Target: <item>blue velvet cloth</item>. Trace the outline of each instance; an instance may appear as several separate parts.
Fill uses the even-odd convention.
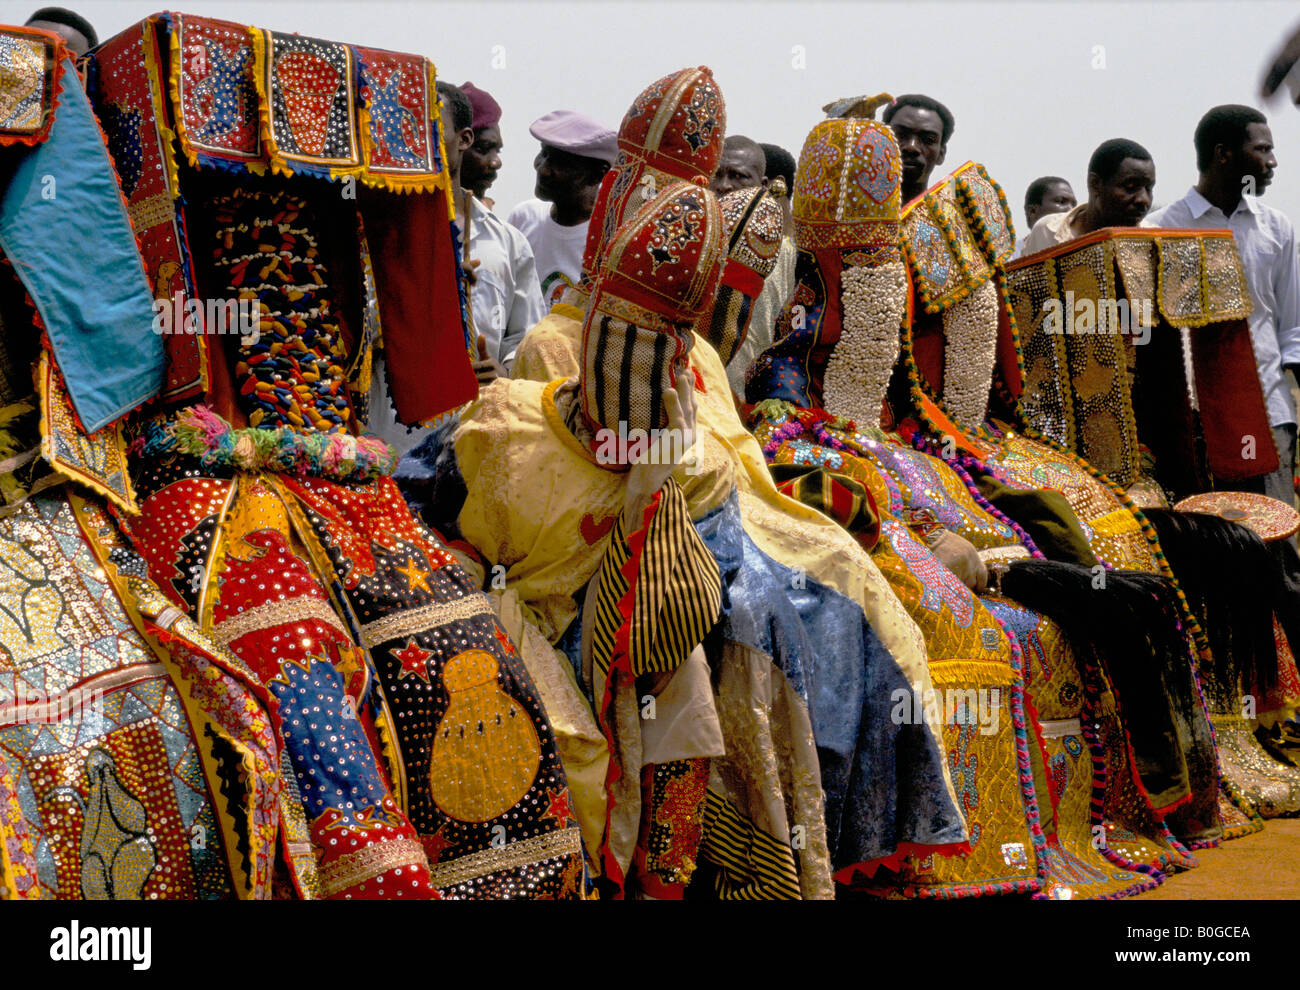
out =
[[[49,140],[32,148],[10,151],[17,158],[0,195],[0,247],[40,312],[74,406],[85,428],[93,433],[156,395],[162,387],[164,370],[163,338],[153,331],[153,298],[108,152],[70,59],[64,61],[60,102]]]
[[[744,531],[735,493],[725,504],[695,524],[720,566],[725,591],[722,635],[769,656],[807,702],[818,753],[826,801],[827,835],[834,870],[883,858],[897,851],[901,843],[948,844],[966,840],[964,819],[944,786],[942,753],[925,724],[894,724],[890,717],[892,692],[913,690],[899,666],[871,628],[859,604],[807,577],[798,580],[795,571],[764,554]]]

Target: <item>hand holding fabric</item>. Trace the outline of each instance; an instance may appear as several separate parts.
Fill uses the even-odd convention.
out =
[[[697,410],[692,378],[688,375],[678,375],[675,388],[664,392],[663,401],[667,419],[667,429],[654,432],[646,452],[633,463],[628,473],[628,481],[624,509],[624,521],[628,532],[634,532],[641,528],[642,515],[653,497],[680,465],[695,442],[697,419]]]
[[[987,590],[989,583],[988,569],[971,543],[956,533],[942,528],[931,533],[927,540],[930,549],[945,567],[950,569],[963,583],[976,592],[981,592]]]

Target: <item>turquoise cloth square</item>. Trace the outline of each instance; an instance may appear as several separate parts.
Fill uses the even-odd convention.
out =
[[[159,393],[164,375],[164,341],[153,329],[153,300],[141,257],[106,148],[89,103],[70,60],[64,60],[60,103],[49,140],[29,150],[23,149],[0,199],[0,247],[35,303],[43,321],[74,406],[84,428],[93,433]]]

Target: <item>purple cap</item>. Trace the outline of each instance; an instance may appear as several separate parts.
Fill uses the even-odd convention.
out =
[[[500,105],[490,94],[467,81],[459,87],[468,99],[473,111],[473,119],[472,128],[476,131],[499,123],[502,113]]]
[[[617,156],[617,136],[615,132],[592,118],[575,111],[565,110],[555,110],[539,118],[530,125],[529,132],[538,141],[573,154],[600,160],[613,165]]]

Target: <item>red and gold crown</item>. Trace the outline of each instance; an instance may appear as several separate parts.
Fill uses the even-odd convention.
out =
[[[583,264],[585,288],[600,266],[602,253],[626,218],[676,180],[690,180],[696,175],[713,176],[721,160],[725,131],[725,101],[708,67],[682,69],[651,84],[636,99],[622,121],[618,136],[619,153],[614,166],[603,180],[589,224]]]
[[[725,102],[709,67],[682,69],[662,78],[642,91],[623,118],[617,140],[619,149],[646,162],[650,166],[672,174],[713,174],[721,160],[726,124]]]
[[[718,289],[727,243],[720,208],[700,176],[695,183],[675,182],[633,213],[608,246],[594,282],[583,334],[581,393],[584,413],[592,423],[612,429],[654,429],[664,424],[662,391],[675,386],[676,372],[684,369],[692,343],[692,326],[712,305]]]

